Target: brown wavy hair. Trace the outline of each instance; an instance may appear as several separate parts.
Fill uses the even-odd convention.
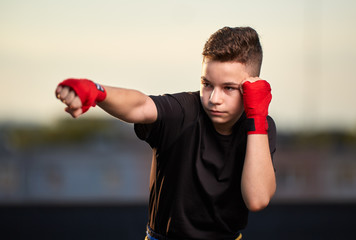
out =
[[[205,44],[202,54],[205,60],[207,58],[211,60],[224,62],[233,61],[239,62],[245,64],[247,71],[251,77],[255,77],[260,75],[260,71],[262,63],[263,54],[262,49],[257,32],[253,28],[249,27],[237,27],[233,28],[229,27],[225,27],[213,33]]]

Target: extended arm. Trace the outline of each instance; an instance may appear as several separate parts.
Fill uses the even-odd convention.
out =
[[[139,91],[135,90],[111,87],[105,86],[107,92],[107,96],[105,100],[99,103],[98,102],[98,106],[113,116],[118,118],[124,121],[132,123],[153,123],[157,118],[157,110],[155,105],[152,99],[143,93]]]
[[[154,103],[151,98],[141,92],[135,90],[112,87],[107,86],[103,87],[85,79],[70,79],[65,81],[64,81],[57,87],[56,92],[57,98],[67,105],[66,111],[75,118],[77,118],[89,109],[89,107],[97,105],[113,116],[130,123],[153,123],[157,117],[157,111]]]

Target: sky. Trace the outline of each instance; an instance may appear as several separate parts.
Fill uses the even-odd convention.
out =
[[[136,89],[148,94],[159,94],[199,90],[203,45],[212,33],[225,26],[252,26],[259,33],[264,52],[261,78],[268,80],[271,84],[273,97],[269,110],[270,115],[275,119],[278,129],[285,131],[296,131],[318,129],[338,129],[356,132],[356,110],[353,105],[356,101],[356,78],[354,72],[356,65],[356,0],[303,0],[252,0],[248,1],[230,0],[153,0],[149,1],[129,0],[64,0],[60,1],[48,0],[0,0],[0,79],[1,83],[0,96],[0,122],[34,122],[49,124],[63,118],[70,118],[63,110],[65,106],[55,98],[54,91],[59,82],[69,77],[88,78],[101,84]],[[93,108],[83,117],[107,116],[100,108]]]

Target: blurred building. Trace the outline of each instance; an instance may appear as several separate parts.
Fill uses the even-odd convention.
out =
[[[115,120],[78,120],[65,122],[53,128],[45,129],[40,126],[13,126],[9,125],[1,127],[0,142],[0,204],[63,203],[143,203],[147,201],[149,192],[149,177],[151,162],[151,151],[148,145],[136,138],[132,126]],[[277,191],[273,201],[278,202],[351,202],[356,200],[356,150],[354,142],[348,142],[337,136],[327,133],[322,136],[312,138],[302,137],[295,134],[279,134],[277,149],[274,160],[277,178]]]
[[[134,135],[132,127],[124,128],[123,123],[106,122],[111,128],[104,131],[80,142],[39,144],[21,149],[11,146],[11,136],[2,133],[0,159],[0,204],[60,203],[138,203],[145,202],[148,198],[148,188],[151,154],[148,145],[138,140],[134,142],[127,135]]]
[[[276,152],[275,161],[277,184],[277,191],[274,200],[278,202],[335,202],[339,203],[356,201],[356,148],[352,146],[333,146],[317,146],[302,147],[294,146],[282,147]]]

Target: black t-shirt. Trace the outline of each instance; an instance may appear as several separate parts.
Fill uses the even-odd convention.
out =
[[[215,130],[211,121],[202,108],[198,92],[156,96],[151,96],[156,105],[158,113],[157,121],[152,124],[136,124],[135,129],[137,136],[148,143],[153,148],[153,159],[150,183],[149,214],[149,226],[157,233],[173,239],[233,239],[238,231],[246,227],[248,216],[248,210],[243,200],[241,190],[241,176],[245,156],[247,137],[245,113],[235,124],[231,135],[221,135]],[[268,116],[269,129],[268,133],[271,153],[275,152],[276,129],[273,120]]]

